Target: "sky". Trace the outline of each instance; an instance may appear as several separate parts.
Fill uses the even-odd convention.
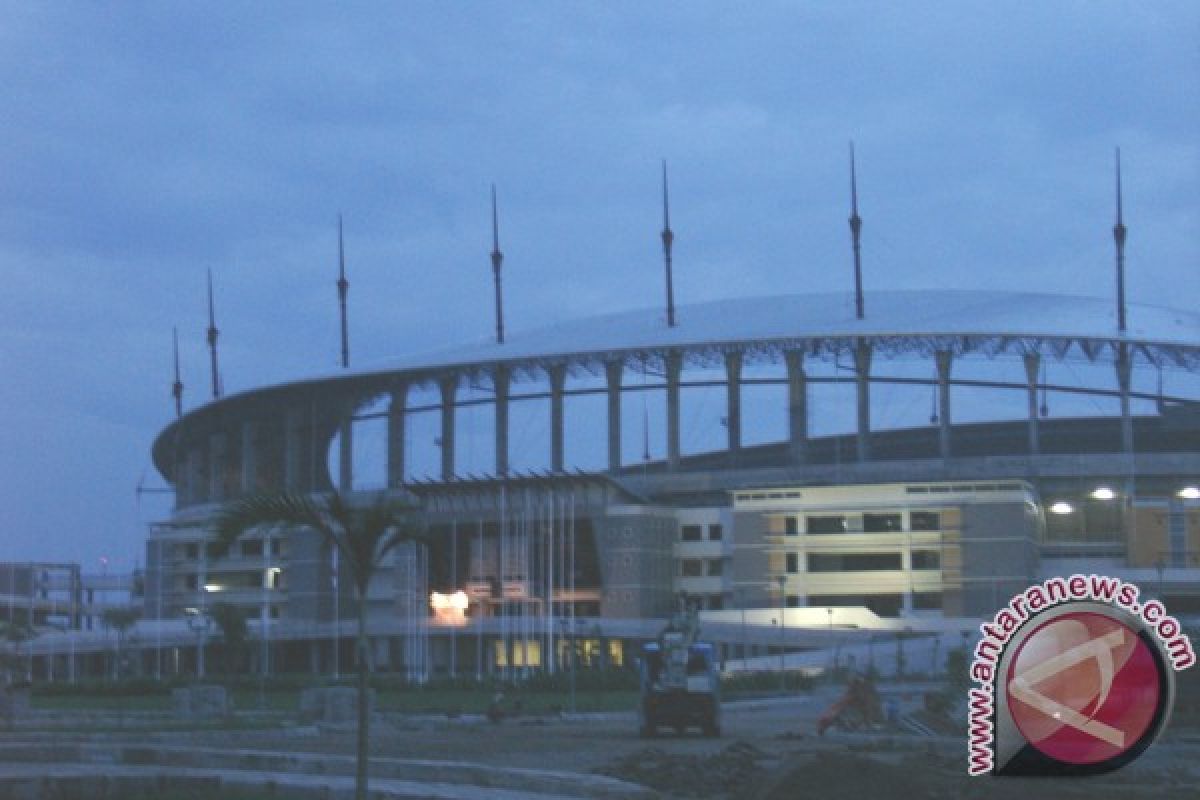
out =
[[[150,443],[173,416],[171,329],[178,327],[186,408],[204,403],[207,383],[205,273],[213,270],[223,383],[227,393],[332,370],[339,354],[336,290],[337,214],[344,215],[354,365],[488,336],[492,328],[489,187],[499,192],[507,325],[512,329],[661,304],[660,159],[670,162],[677,302],[850,288],[847,147],[855,141],[868,289],[979,288],[1111,297],[1114,147],[1123,149],[1129,301],[1197,310],[1200,299],[1200,3],[1178,2],[504,3],[0,3],[0,410],[0,560],[54,560],[127,570],[141,559],[147,523],[169,512],[163,481],[150,462]]]

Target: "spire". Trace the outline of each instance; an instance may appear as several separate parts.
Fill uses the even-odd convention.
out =
[[[178,340],[177,328],[173,327],[174,376],[174,381],[172,385],[172,394],[174,398],[176,414],[179,418],[182,414],[182,405],[183,385],[180,375],[180,370]]]
[[[342,214],[338,214],[338,241],[339,277],[336,283],[339,297],[341,334],[341,364],[344,369],[349,366],[348,332],[347,297],[349,283],[346,278],[345,269]]]
[[[502,272],[503,255],[499,247],[498,222],[498,216],[495,184],[492,184],[491,189],[493,249],[490,255],[494,279],[496,324],[496,342],[504,344],[504,331],[502,284],[501,270]]]
[[[650,461],[651,457],[649,435],[648,410],[646,403],[645,397],[643,392],[643,418],[642,422],[643,432],[643,461],[646,462]]]
[[[666,279],[667,307],[667,322],[669,327],[676,326],[673,287],[672,262],[672,248],[674,236],[670,226],[667,166],[665,159],[662,160],[663,217],[663,228],[661,235],[664,251]]]
[[[848,220],[852,235],[854,266],[855,288],[856,318],[860,320],[864,318],[864,307],[861,266],[860,236],[862,224],[862,220],[858,212],[856,174],[854,147],[852,140],[849,147],[850,153],[851,191],[852,213]]]
[[[207,340],[210,352],[210,358],[212,389],[212,393],[214,400],[221,396],[221,386],[219,376],[217,346],[219,332],[215,324],[215,317],[211,269],[207,271],[208,285],[208,315],[209,323],[207,331]]]
[[[1120,333],[1125,333],[1126,327],[1125,283],[1124,268],[1124,250],[1127,230],[1123,222],[1121,170],[1120,150],[1118,146],[1116,150],[1116,222],[1113,228],[1113,232],[1116,248],[1117,288],[1117,307],[1118,329]]]

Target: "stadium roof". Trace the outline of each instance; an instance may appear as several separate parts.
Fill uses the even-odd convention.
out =
[[[749,344],[805,347],[816,353],[846,350],[855,339],[866,339],[885,352],[950,350],[954,352],[1019,353],[1035,351],[1066,358],[1073,348],[1090,361],[1123,340],[1150,362],[1193,368],[1200,364],[1200,313],[1130,303],[1126,336],[1117,335],[1115,306],[1110,300],[1045,294],[955,290],[867,292],[865,320],[855,320],[853,295],[837,293],[738,298],[679,307],[676,328],[667,328],[661,309],[615,313],[512,332],[502,345],[490,339],[400,357],[322,376],[317,379],[392,372],[449,369],[505,362],[533,364],[610,358],[620,354],[681,349],[719,352]]]

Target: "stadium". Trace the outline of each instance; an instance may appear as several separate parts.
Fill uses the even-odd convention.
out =
[[[1163,391],[1163,376],[1185,386],[1200,368],[1200,315],[1166,308],[1028,293],[933,290],[753,298],[597,317],[493,339],[217,398],[173,421],[154,441],[154,464],[176,492],[176,510],[147,539],[146,616],[166,620],[195,617],[217,601],[237,604],[267,632],[277,668],[328,672],[351,660],[353,598],[328,547],[313,531],[262,531],[222,557],[211,549],[210,522],[222,505],[252,492],[341,492],[357,503],[373,502],[380,493],[417,503],[435,538],[429,548],[402,547],[371,587],[369,617],[377,667],[419,675],[562,666],[567,641],[586,663],[622,663],[630,646],[653,635],[682,601],[697,609],[728,660],[822,647],[822,635],[963,630],[1040,576],[1100,571],[1140,583],[1184,616],[1200,611],[1200,397]],[[876,421],[887,393],[915,393],[929,421],[889,426]],[[713,447],[681,435],[692,395],[701,395],[722,413],[699,418]],[[603,463],[589,469],[572,462],[573,438],[598,443]],[[521,413],[542,423],[512,448],[510,420]],[[177,645],[168,658],[171,670],[190,671],[199,656]],[[460,459],[485,449],[489,468],[463,467]]]

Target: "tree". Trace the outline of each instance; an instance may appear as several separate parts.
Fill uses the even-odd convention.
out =
[[[0,621],[0,635],[9,646],[8,650],[0,655],[0,665],[6,673],[6,682],[10,684],[23,682],[17,678],[27,667],[25,660],[21,658],[20,645],[36,637],[36,631],[29,625],[17,622],[6,622]],[[27,671],[24,679],[29,678]]]
[[[121,677],[121,667],[124,655],[124,647],[127,633],[134,625],[140,616],[140,611],[133,607],[113,607],[104,610],[101,618],[104,626],[117,632],[117,644],[116,663],[114,669],[114,678],[119,681]]]
[[[225,602],[218,602],[209,609],[209,615],[219,630],[224,644],[224,670],[228,675],[237,672],[237,665],[245,650],[248,637],[248,628],[245,614],[235,605]]]
[[[363,507],[352,506],[338,491],[319,495],[288,493],[247,496],[227,506],[217,517],[215,526],[217,551],[223,553],[246,532],[261,526],[308,527],[317,531],[331,547],[336,547],[341,557],[341,568],[351,581],[357,605],[357,692],[358,712],[357,727],[356,800],[366,800],[368,785],[368,749],[369,727],[368,701],[369,641],[367,635],[367,591],[371,578],[387,554],[402,542],[427,542],[428,532],[415,526],[412,520],[413,507],[389,501],[382,492],[373,504]]]

